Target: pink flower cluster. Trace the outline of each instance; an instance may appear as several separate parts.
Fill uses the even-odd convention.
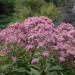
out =
[[[70,24],[62,23],[56,27],[51,19],[50,19],[46,17],[42,16],[40,17],[30,17],[26,19],[22,22],[9,25],[8,27],[2,30],[1,29],[0,36],[0,42],[6,44],[15,43],[16,45],[24,47],[28,49],[28,50],[32,50],[33,48],[37,49],[39,48],[43,48],[47,50],[48,51],[43,52],[42,54],[43,56],[47,56],[49,51],[54,50],[59,52],[59,59],[63,61],[64,61],[65,57],[72,55],[75,57],[75,28]]]
[[[60,51],[60,55],[59,59],[64,61],[65,59],[65,57],[72,55],[74,58],[75,56],[75,29],[71,24],[67,23],[68,24],[64,23],[60,23],[62,24],[58,25],[57,29],[56,27],[57,35],[57,42],[58,40],[56,47],[55,45],[56,50],[59,50]]]

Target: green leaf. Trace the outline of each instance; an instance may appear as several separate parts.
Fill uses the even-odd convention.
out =
[[[31,69],[30,75],[40,75],[40,72],[39,71],[32,68]]]
[[[6,60],[6,58],[2,56],[0,56],[0,62]]]
[[[49,70],[51,65],[50,63],[47,63],[46,68],[46,70]]]
[[[47,75],[58,75],[56,71],[52,72],[48,72],[50,73]]]
[[[0,65],[0,70],[3,71],[7,70],[11,65],[12,64],[6,64],[1,66]]]
[[[20,68],[13,69],[15,70],[13,71],[20,72],[26,72],[26,69],[22,67]]]
[[[59,71],[64,69],[59,66],[57,64],[56,66],[50,67],[49,71]]]

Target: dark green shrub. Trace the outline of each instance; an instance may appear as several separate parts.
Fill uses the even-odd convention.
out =
[[[53,1],[49,2],[48,2],[44,0],[32,0],[34,1],[30,0],[15,0],[15,10],[14,8],[15,11],[13,15],[12,21],[16,21],[20,20],[20,21],[28,17],[33,16],[47,16],[55,20],[58,20],[59,18],[59,13],[60,13],[57,8],[52,2]]]

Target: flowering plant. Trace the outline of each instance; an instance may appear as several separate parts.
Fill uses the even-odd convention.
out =
[[[42,16],[43,17],[30,17],[26,19],[22,22],[9,25],[8,27],[0,31],[0,50],[1,48],[0,55],[0,70],[2,74],[9,75],[37,75],[55,75],[74,75],[75,73],[75,66],[74,62],[75,56],[75,46],[74,48],[75,42],[75,28],[70,24],[62,23],[56,27],[51,19],[50,19],[46,17]]]

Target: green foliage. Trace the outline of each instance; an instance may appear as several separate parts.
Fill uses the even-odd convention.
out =
[[[0,28],[2,28],[6,27],[6,24],[10,22],[10,17],[14,11],[13,9],[14,7],[14,0],[0,0]]]
[[[9,49],[8,54],[4,56],[0,56],[0,74],[9,75],[75,75],[75,69],[73,68],[71,68],[71,65],[68,69],[68,64],[71,62],[67,62],[65,65],[63,62],[61,63],[54,59],[53,56],[56,56],[54,55],[56,54],[53,55],[53,53],[49,53],[51,54],[47,57],[43,57],[39,55],[36,56],[38,56],[40,60],[39,63],[33,64],[32,65],[31,61],[35,54],[38,54],[36,53],[40,50],[41,52],[40,48],[39,50],[37,50],[30,52],[24,49],[25,48],[18,47],[14,45],[10,44],[12,45],[7,46]],[[13,56],[17,57],[16,58],[16,62],[13,62],[12,57]]]
[[[14,8],[13,4],[14,6],[13,2],[14,4],[13,0],[0,0],[0,8],[1,12],[0,10],[0,16],[1,14],[8,15],[12,12],[13,12],[13,6]]]
[[[31,70],[30,75],[41,75],[39,71],[33,68],[31,68]]]
[[[14,8],[15,11],[13,15],[13,21],[16,21],[21,20],[19,21],[23,20],[28,17],[33,16],[47,16],[55,20],[58,20],[59,19],[59,15],[60,13],[57,8],[52,2],[51,0],[51,2],[47,2],[44,0],[32,0],[34,1],[30,0],[15,0],[15,10]]]
[[[56,6],[54,5],[55,1],[56,0],[0,0],[0,11],[1,9],[0,14],[0,28],[2,28],[6,27],[8,23],[17,21],[21,21],[28,17],[35,16],[46,16],[50,18],[54,19],[54,21],[58,21],[60,17],[60,12]]]

